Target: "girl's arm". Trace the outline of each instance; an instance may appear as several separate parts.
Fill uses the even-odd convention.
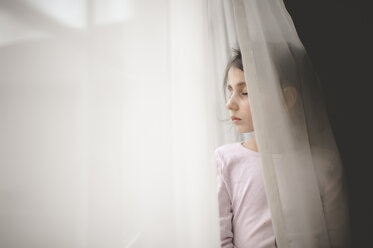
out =
[[[330,241],[331,248],[350,247],[350,243],[348,213],[348,207],[345,189],[343,187],[343,177],[342,164],[340,159],[338,155],[336,155],[330,164],[327,172],[324,189],[322,193],[322,199],[326,223]]]
[[[218,152],[215,152],[216,161],[217,165],[217,184],[218,198],[219,208],[220,224],[220,228],[221,248],[235,248],[233,242],[232,219],[233,218],[232,207],[231,201],[223,175],[222,170],[223,163],[221,158]]]

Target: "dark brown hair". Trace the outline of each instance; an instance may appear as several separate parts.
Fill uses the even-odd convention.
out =
[[[243,71],[242,57],[240,49],[239,48],[237,49],[233,49],[233,52],[234,54],[232,58],[228,63],[226,67],[225,72],[223,84],[223,89],[225,100],[226,98],[226,91],[229,68],[234,67]]]
[[[286,49],[279,46],[282,44],[269,44],[268,48],[272,56],[272,62],[275,68],[280,84],[283,89],[287,86],[293,86],[298,90],[300,86],[301,79],[298,70],[303,69],[298,67],[303,63],[303,59],[299,57],[300,52],[295,47],[290,44],[285,44],[288,48]],[[238,48],[233,50],[233,56],[227,64],[225,71],[223,86],[223,90],[225,99],[226,99],[227,83],[228,77],[228,73],[231,67],[234,67],[243,71],[244,71],[243,66],[241,50]]]

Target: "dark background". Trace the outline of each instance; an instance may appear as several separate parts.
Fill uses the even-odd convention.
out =
[[[327,108],[332,128],[344,165],[348,188],[353,247],[373,247],[373,164],[372,160],[373,150],[372,131],[373,127],[371,119],[373,106],[372,75],[373,71],[372,54],[372,22],[373,10],[368,1],[324,0],[284,0],[287,9],[292,18],[300,38],[320,79],[325,92]]]

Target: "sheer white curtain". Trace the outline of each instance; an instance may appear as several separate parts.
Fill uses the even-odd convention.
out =
[[[216,10],[210,12],[210,22],[220,25],[213,31],[214,55],[219,62],[215,64],[217,78],[222,82],[224,67],[217,54],[221,51],[224,55],[221,59],[227,63],[233,48],[241,48],[243,65],[258,149],[260,154],[266,191],[270,207],[272,220],[278,247],[349,247],[349,239],[347,202],[344,187],[342,165],[326,113],[321,89],[318,80],[283,2],[267,0],[239,0],[223,1],[209,1],[210,6]],[[286,97],[289,89],[298,92],[291,98]],[[289,107],[293,98],[295,105]]]
[[[224,121],[228,116],[221,90],[222,76],[233,46],[239,43],[243,53],[245,70],[256,134],[279,247],[327,247],[330,241],[326,233],[325,221],[313,161],[321,160],[320,165],[332,159],[334,166],[328,175],[341,175],[339,156],[325,116],[322,107],[310,104],[318,96],[308,82],[308,66],[304,51],[281,1],[224,1],[174,0],[46,1],[17,0],[0,1],[0,247],[219,247],[219,224],[213,151],[220,145],[246,139],[250,134],[239,135],[230,123]],[[284,51],[303,67],[305,75],[299,96],[302,104],[294,115],[289,116],[283,107],[278,75],[284,70],[279,67]],[[283,45],[272,47],[262,41],[279,42]],[[292,83],[295,75],[291,69],[286,80]]]
[[[198,0],[147,1],[143,0],[79,1],[17,1],[1,1],[0,74],[0,247],[219,247],[219,233],[213,152],[219,139],[218,122],[215,117],[215,90],[208,65],[209,61],[207,2]]]

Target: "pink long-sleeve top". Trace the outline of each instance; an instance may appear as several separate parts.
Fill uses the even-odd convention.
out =
[[[230,248],[234,247],[241,248],[245,247],[268,248],[275,248],[275,238],[271,220],[269,207],[267,202],[260,162],[259,153],[248,149],[239,142],[231,144],[224,145],[215,150],[215,156],[217,164],[217,172],[218,194],[221,237],[221,248]]]
[[[246,148],[239,142],[218,147],[215,151],[215,155],[217,166],[217,173],[218,195],[220,222],[221,248],[229,248],[234,247],[238,248],[251,247],[260,248],[275,247],[275,238],[271,220],[270,212],[266,197],[259,153]],[[322,148],[312,146],[312,156],[315,166],[329,238],[331,248],[349,247],[350,243],[347,200],[343,187],[341,162],[338,154],[334,154],[327,150]]]

